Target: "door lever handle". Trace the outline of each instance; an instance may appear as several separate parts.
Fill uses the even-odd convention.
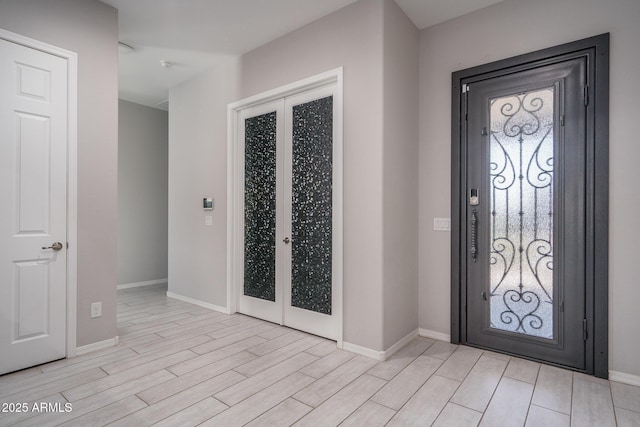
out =
[[[471,234],[470,239],[471,247],[470,249],[473,260],[476,263],[478,255],[477,240],[477,228],[478,222],[477,209],[474,208],[472,212],[471,223]]]
[[[55,251],[58,251],[62,249],[63,247],[62,243],[58,242],[56,242],[51,245],[52,246],[46,247],[42,247],[43,250],[52,249]]]

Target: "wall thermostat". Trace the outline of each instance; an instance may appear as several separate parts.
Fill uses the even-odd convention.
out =
[[[203,198],[203,209],[206,210],[213,210],[214,208],[214,202],[213,198]]]

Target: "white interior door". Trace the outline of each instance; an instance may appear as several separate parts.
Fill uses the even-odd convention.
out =
[[[0,307],[0,374],[65,357],[66,337],[66,281],[67,151],[67,61],[62,58],[0,39],[0,201],[0,288],[2,293]]]
[[[335,86],[327,86],[285,98],[284,191],[284,232],[289,241],[283,248],[283,261],[284,325],[332,339],[338,339],[339,327],[339,304],[336,286],[340,269],[335,266],[340,253],[334,234],[340,211],[334,192],[334,183],[339,181],[334,163],[339,145],[335,144],[338,132],[335,103]]]
[[[242,161],[243,179],[241,187],[243,188],[243,231],[239,249],[243,256],[243,270],[240,275],[242,287],[238,301],[238,311],[243,313],[283,325],[283,310],[282,271],[281,264],[283,247],[281,243],[284,237],[282,226],[283,183],[282,174],[284,125],[282,101],[278,100],[243,110],[238,131]]]
[[[339,197],[334,197],[334,183],[342,182],[336,175],[340,169],[334,167],[334,158],[339,146],[334,143],[340,127],[335,125],[338,108],[334,108],[335,86],[327,86],[241,110],[239,115],[238,138],[242,176],[235,179],[242,180],[243,213],[241,241],[238,247],[238,253],[242,260],[239,274],[241,286],[238,299],[238,311],[253,316],[332,339],[339,339],[339,293],[336,288],[341,272],[341,262],[333,262],[342,255],[334,234],[334,225],[339,224]]]

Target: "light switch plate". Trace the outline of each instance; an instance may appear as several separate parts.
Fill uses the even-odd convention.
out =
[[[451,223],[450,218],[433,218],[433,230],[436,231],[451,231]]]

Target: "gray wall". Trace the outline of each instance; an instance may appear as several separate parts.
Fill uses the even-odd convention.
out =
[[[227,182],[227,104],[238,99],[237,81],[238,77],[237,61],[231,60],[226,63],[170,90],[169,139],[169,267],[168,272],[170,292],[222,307],[226,306],[226,246],[227,226],[226,222],[227,202],[226,198]],[[202,197],[214,197],[216,206],[213,211],[202,211]],[[212,226],[205,226],[205,215],[213,215]]]
[[[167,279],[168,178],[168,115],[165,111],[121,100],[119,106],[118,155],[118,281],[119,285]]]
[[[112,338],[117,335],[116,324],[117,228],[117,145],[118,111],[117,97],[118,85],[118,26],[116,9],[95,0],[0,0],[0,27],[13,32],[78,53],[78,244],[77,297],[77,345],[80,346]],[[103,301],[103,317],[90,319],[90,303]]]
[[[384,287],[383,302],[384,324],[384,349],[388,348],[400,339],[416,329],[418,318],[418,307],[416,303],[418,296],[418,236],[416,232],[418,225],[418,94],[416,89],[419,81],[418,58],[419,31],[394,1],[385,1],[384,6],[384,80],[383,103],[384,112],[383,133],[383,192],[384,196],[383,215],[383,273]]]
[[[451,72],[496,60],[607,32],[611,32],[610,97],[610,277],[609,325],[610,337],[610,369],[640,376],[637,306],[640,299],[637,268],[637,243],[640,239],[640,229],[635,224],[635,218],[640,206],[640,192],[632,179],[636,174],[640,146],[637,142],[637,121],[640,116],[640,86],[636,81],[640,71],[640,56],[637,51],[640,40],[640,3],[636,0],[509,0],[422,31],[420,35],[420,253],[420,327],[448,334],[450,317],[449,234],[431,231],[433,217],[450,216],[450,90]]]

